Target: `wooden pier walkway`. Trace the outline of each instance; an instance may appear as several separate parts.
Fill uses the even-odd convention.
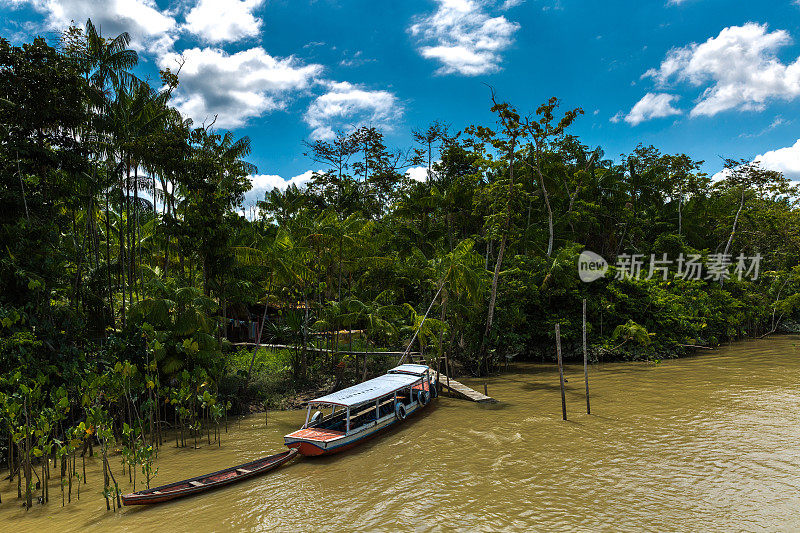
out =
[[[308,351],[318,353],[335,353],[347,355],[353,355],[362,356],[366,355],[371,357],[380,356],[391,356],[393,357],[402,356],[405,352],[395,351],[359,351],[341,350],[335,351],[330,349],[313,347],[309,345],[304,348]],[[270,349],[301,350],[302,346],[279,344],[263,344],[258,344],[258,347]],[[237,347],[254,348],[257,343],[249,342],[236,342],[231,345]],[[418,356],[418,352],[410,352],[411,355]]]
[[[446,390],[451,396],[479,403],[498,403],[498,400],[477,391],[463,384],[452,378],[448,378],[444,373],[439,372],[438,375],[442,390]],[[428,364],[418,353],[409,354],[409,361],[413,363],[424,364]]]
[[[446,390],[455,396],[460,398],[465,399],[479,403],[497,403],[497,400],[473,389],[451,378],[449,378],[443,374],[439,374],[439,378],[443,390]]]

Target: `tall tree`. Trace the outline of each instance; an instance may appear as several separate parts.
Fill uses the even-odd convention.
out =
[[[498,103],[493,90],[491,97],[493,104],[491,111],[497,116],[498,132],[482,126],[471,127],[468,131],[484,142],[489,143],[503,158],[508,170],[508,177],[506,181],[506,191],[501,213],[502,222],[499,231],[500,245],[498,250],[493,273],[489,298],[487,317],[479,351],[480,359],[488,372],[488,360],[487,356],[488,344],[493,325],[499,278],[505,252],[508,240],[512,214],[512,203],[515,187],[515,177],[514,172],[519,141],[525,132],[524,126],[516,109],[506,102]]]

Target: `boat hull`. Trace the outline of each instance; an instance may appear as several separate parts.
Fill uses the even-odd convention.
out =
[[[386,421],[381,422],[372,427],[351,435],[346,436],[340,439],[325,442],[302,439],[290,439],[289,435],[286,438],[286,446],[292,449],[297,449],[300,454],[304,456],[310,457],[336,454],[350,449],[371,439],[387,431],[401,421],[396,418],[393,418]],[[418,404],[407,412],[406,420],[415,413],[426,407]]]
[[[297,454],[297,450],[289,450],[278,454],[204,475],[147,490],[124,495],[121,498],[124,506],[156,504],[216,489],[266,473],[292,460]]]

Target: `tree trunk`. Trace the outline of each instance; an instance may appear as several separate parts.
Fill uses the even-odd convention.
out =
[[[485,331],[481,343],[479,355],[485,371],[488,375],[489,369],[487,351],[487,343],[492,327],[499,279],[499,275],[501,268],[509,231],[511,218],[511,202],[513,193],[514,179],[515,144],[513,141],[510,146],[509,169],[509,185],[507,193],[506,206],[506,215],[503,228],[503,232],[492,279],[491,291]]]
[[[110,218],[110,206],[109,199],[110,191],[107,191],[105,196],[106,198],[106,206],[105,221],[106,233],[105,237],[106,243],[106,263],[108,287],[109,306],[111,311],[112,326],[116,327],[116,322],[113,297],[110,250],[110,241],[111,237],[109,216]]]
[[[544,177],[539,164],[539,158],[538,147],[537,150],[535,169],[537,173],[540,186],[548,215],[548,227],[549,233],[547,253],[547,257],[551,257],[554,243],[554,227],[553,214],[548,193],[544,181]]]
[[[728,256],[730,249],[731,245],[735,234],[738,222],[739,217],[744,205],[745,197],[745,190],[743,186],[742,189],[740,204],[736,213],[733,223],[731,232],[726,244],[723,254]]]
[[[678,204],[678,235],[681,236],[682,234],[682,213],[683,191],[683,187],[681,186],[680,188]]]
[[[480,357],[481,362],[484,366],[485,371],[488,372],[487,341],[492,329],[499,278],[499,273],[501,268],[507,240],[507,236],[503,235],[498,253],[498,256],[493,274],[486,326],[481,344]]]
[[[24,440],[24,455],[23,459],[24,463],[25,487],[25,494],[26,508],[29,509],[32,507],[32,495],[31,486],[32,476],[30,456],[31,445],[30,436],[30,427],[27,404],[27,396],[24,400],[23,408],[25,413],[25,424],[26,432]]]
[[[249,381],[251,375],[252,369],[256,355],[261,343],[263,331],[268,312],[269,299],[272,283],[272,277],[271,275],[266,297],[265,308],[262,317],[261,323],[258,330],[258,335],[255,341],[255,345],[248,368],[247,379]]]

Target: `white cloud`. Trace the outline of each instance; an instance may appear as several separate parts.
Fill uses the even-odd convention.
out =
[[[792,123],[793,121],[785,119],[779,115],[767,126],[756,133],[748,132],[743,132],[738,135],[739,138],[752,138],[759,137],[776,129],[782,126],[788,125]]]
[[[248,119],[259,116],[266,112],[284,107],[290,93],[306,90],[321,72],[322,66],[315,64],[304,65],[294,57],[282,58],[271,57],[261,46],[231,54],[217,48],[195,48],[185,51],[182,56],[185,62],[180,74],[180,85],[175,94],[173,101],[177,108],[185,115],[201,122],[211,119],[214,115],[218,115],[217,126],[225,128],[234,128],[244,125]],[[181,57],[173,53],[163,57],[159,62],[162,67],[173,66]]]
[[[401,118],[403,110],[396,97],[393,93],[383,90],[368,90],[346,82],[327,82],[328,91],[314,99],[303,118],[312,129],[310,138],[327,140],[335,137],[335,130],[353,128],[364,124],[368,124],[390,130],[394,127],[395,122]]]
[[[410,26],[409,31],[420,43],[419,52],[425,58],[438,60],[442,65],[437,72],[443,74],[478,75],[497,71],[502,60],[501,53],[513,43],[513,37],[520,24],[507,20],[504,16],[492,17],[485,11],[489,4],[483,0],[437,0],[439,5],[437,11],[431,14],[418,18],[416,22]],[[512,1],[508,8],[516,3]]]
[[[186,15],[186,23],[183,27],[204,41],[210,43],[231,42],[258,35],[263,21],[252,13],[264,4],[264,0],[200,0]]]
[[[104,37],[113,37],[125,31],[131,34],[132,41],[131,46],[140,51],[145,50],[155,53],[163,53],[171,49],[176,37],[177,23],[172,12],[160,10],[154,0],[111,0],[103,3],[93,0],[28,0],[16,3],[30,5],[37,11],[45,15],[45,24],[50,30],[59,31],[67,28],[72,21],[82,26],[89,17]]]
[[[652,77],[661,87],[673,82],[686,82],[697,87],[706,86],[691,112],[691,116],[712,116],[720,112],[733,109],[762,111],[770,100],[792,100],[800,95],[800,58],[789,64],[782,63],[776,55],[777,51],[793,42],[790,36],[784,29],[768,32],[766,24],[747,23],[742,26],[733,26],[725,28],[716,36],[701,44],[694,43],[670,51],[658,69],[649,69],[642,77]]]
[[[427,166],[415,166],[407,169],[405,173],[407,177],[415,181],[422,182],[426,182],[428,179],[428,170]],[[434,166],[441,163],[441,160],[436,160],[432,162]],[[433,178],[434,180],[437,172],[433,171]]]
[[[763,154],[756,156],[755,161],[760,163],[766,169],[778,171],[783,173],[785,177],[795,180],[800,180],[800,139],[798,139],[794,145],[766,152]]]
[[[407,169],[406,174],[409,178],[415,181],[422,182],[426,182],[428,177],[427,170],[428,172],[427,166],[418,166]]]
[[[728,178],[731,172],[730,169],[724,168],[723,169],[717,172],[711,176],[711,181],[716,183],[717,182]]]
[[[644,121],[656,118],[660,118],[682,114],[681,111],[672,106],[672,102],[678,98],[677,96],[665,93],[648,93],[638,101],[624,118],[626,122],[634,126]],[[622,117],[620,112],[611,119],[612,122],[618,122]]]
[[[265,193],[270,192],[275,188],[284,190],[291,185],[295,185],[300,188],[304,187],[312,178],[313,171],[309,170],[301,174],[287,179],[285,179],[278,175],[270,175],[262,174],[249,176],[252,186],[251,190],[246,193],[243,205],[255,205],[256,202],[264,200]]]
[[[763,168],[780,172],[787,178],[794,180],[800,180],[800,139],[798,139],[794,145],[769,151],[756,156],[753,161],[759,163]],[[711,176],[712,181],[719,181],[726,178],[730,175],[730,169],[725,168]]]

